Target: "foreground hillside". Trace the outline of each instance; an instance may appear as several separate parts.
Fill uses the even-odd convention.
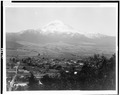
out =
[[[77,60],[73,59],[65,59],[67,58],[61,59],[50,59],[42,57],[39,54],[38,56],[22,58],[18,57],[14,57],[9,59],[7,63],[7,90],[11,91],[22,90],[115,90],[116,88],[116,65],[115,67],[116,62],[115,59],[116,59],[115,55],[111,56],[111,58],[107,58],[103,55],[97,55],[91,56],[84,58],[78,58]]]

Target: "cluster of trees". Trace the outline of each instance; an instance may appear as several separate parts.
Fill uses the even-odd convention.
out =
[[[81,71],[77,71],[77,74],[74,74],[75,68],[74,70],[72,66],[72,69],[69,69],[69,73],[66,73],[64,69],[63,71],[61,68],[60,72],[61,76],[58,78],[59,77],[51,78],[50,79],[49,75],[44,76],[41,81],[42,81],[44,85],[45,83],[45,88],[42,89],[53,90],[53,89],[66,90],[72,90],[70,89],[75,90],[114,90],[116,85],[115,84],[115,76],[116,74],[115,67],[116,69],[115,65],[116,61],[115,63],[115,54],[109,59],[102,55],[103,56],[97,55],[92,56],[94,57],[89,57],[85,59],[84,60],[84,64],[85,62],[84,66],[83,66]]]
[[[115,54],[109,59],[102,55],[103,56],[97,55],[92,56],[94,57],[90,57],[86,60],[84,61],[86,61],[84,66],[83,67],[81,72],[80,73],[80,77],[81,75],[80,79],[82,79],[81,82],[82,82],[84,87],[83,88],[85,87],[85,89],[89,89],[94,90],[92,89],[101,90],[99,89],[105,90],[110,89],[108,90],[115,89],[115,77],[116,67]]]

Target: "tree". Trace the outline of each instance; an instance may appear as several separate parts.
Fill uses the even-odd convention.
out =
[[[37,85],[38,87],[38,81],[37,80],[31,72],[30,73],[31,75],[28,79],[29,84],[28,82],[29,90],[37,90],[38,89]]]

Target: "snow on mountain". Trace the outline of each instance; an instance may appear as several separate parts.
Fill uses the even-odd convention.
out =
[[[95,38],[102,38],[107,36],[108,35],[104,35],[99,33],[88,33],[84,34],[86,37],[94,39]]]
[[[60,33],[58,34],[64,33],[69,34],[80,33],[78,31],[74,29],[70,26],[65,24],[61,21],[57,20],[53,21],[42,27],[44,28],[40,29],[44,32],[43,33],[47,34],[52,33]]]
[[[106,36],[99,33],[93,33],[87,32],[83,32],[76,30],[70,26],[66,24],[65,25],[62,21],[58,20],[54,20],[56,21],[53,21],[42,27],[44,28],[41,29],[41,33],[45,34],[49,34],[53,33],[51,34],[55,33],[62,34],[62,33],[72,35],[70,36],[75,36],[73,35],[77,34],[83,35],[89,38],[99,38],[104,37]]]
[[[95,32],[97,33],[89,32],[90,31],[86,32],[82,31],[83,32],[74,29],[74,28],[70,26],[59,20],[54,20],[56,21],[53,21],[44,26],[40,29],[35,29],[37,30],[33,29],[30,29],[21,31],[17,34],[23,35],[22,34],[24,35],[25,33],[26,35],[29,34],[37,35],[41,34],[46,35],[53,34],[51,35],[60,34],[65,34],[71,36],[71,37],[75,35],[83,35],[87,37],[88,38],[93,38],[91,39],[104,37],[107,36],[102,34]]]
[[[27,33],[25,34],[29,33],[36,34],[41,33],[39,31],[32,29],[26,29],[28,30],[23,30],[17,33],[20,34]]]

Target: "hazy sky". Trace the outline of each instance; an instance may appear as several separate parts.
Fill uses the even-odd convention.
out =
[[[50,22],[56,20],[60,20],[67,24],[71,26],[75,29],[82,31],[91,32],[98,32],[100,33],[114,36],[115,35],[117,22],[116,21],[116,11],[115,7],[52,7],[54,8],[50,7],[30,7],[32,8],[24,7],[7,7],[5,11],[5,15],[6,17],[5,21],[6,25],[6,32],[17,32],[21,31],[25,29],[36,29],[40,28]]]

